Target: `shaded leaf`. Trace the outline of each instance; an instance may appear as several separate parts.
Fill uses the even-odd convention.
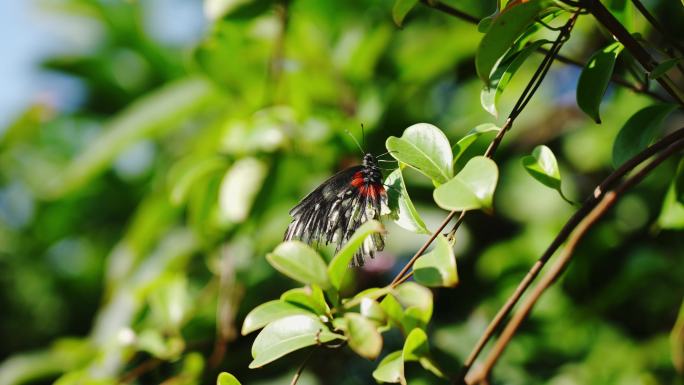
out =
[[[402,328],[406,333],[416,327],[425,328],[431,319],[433,308],[433,298],[432,293],[429,289],[414,282],[405,282],[394,289],[393,293],[396,299],[404,309],[400,320]]]
[[[622,43],[616,42],[594,53],[589,59],[581,73],[578,82],[576,96],[578,106],[597,123],[601,123],[599,112],[599,106],[607,88],[611,78],[617,57],[623,48]]]
[[[672,58],[664,61],[658,64],[649,74],[649,78],[653,79],[657,79],[662,76],[671,69],[675,67],[678,63],[684,60],[684,56],[683,58]]]
[[[443,235],[439,235],[435,241],[435,247],[429,252],[420,257],[413,266],[414,278],[417,282],[427,286],[438,287],[454,287],[458,282],[456,260],[452,247]]]
[[[243,323],[241,334],[245,335],[262,328],[268,324],[278,319],[293,315],[302,314],[312,314],[311,312],[293,304],[280,300],[271,300],[256,307],[248,313]]]
[[[404,368],[402,356],[402,351],[395,351],[384,357],[372,374],[374,379],[381,382],[406,384],[406,381],[404,377]]]
[[[376,300],[369,298],[362,298],[360,305],[360,313],[365,317],[370,320],[377,322],[379,324],[384,324],[387,320],[387,316],[381,306]]]
[[[294,316],[285,317],[270,323],[262,330],[256,338],[252,346],[252,355],[254,359],[250,364],[248,368],[256,368],[267,364],[291,352],[305,347],[329,342],[336,339],[344,339],[345,337],[341,335],[333,333],[317,318],[313,316],[301,315],[292,315]]]
[[[510,3],[493,21],[489,27],[485,35],[480,42],[476,55],[475,62],[477,74],[486,84],[491,86],[490,77],[492,70],[500,59],[508,50],[523,32],[533,23],[535,19],[545,8],[549,6],[552,2],[547,0],[533,0],[522,3]]]
[[[397,168],[386,178],[385,183],[387,187],[388,199],[389,206],[393,213],[396,213],[394,222],[401,227],[409,231],[420,234],[428,234],[430,233],[422,219],[413,204],[406,189],[402,173],[401,168]]]
[[[418,2],[418,0],[395,0],[395,2],[392,11],[393,20],[397,26],[402,26],[403,21],[408,13],[413,9]]]
[[[433,195],[435,202],[442,208],[449,210],[463,210],[482,209],[489,210],[492,206],[493,196],[498,177],[498,169],[496,165],[492,160],[482,156],[471,158],[463,169],[452,179],[434,190]]]
[[[453,149],[454,153],[453,161],[454,167],[466,151],[478,138],[487,133],[498,132],[502,129],[491,123],[485,123],[479,125],[472,129],[454,145]]]
[[[679,163],[676,171],[675,178],[673,184],[675,193],[675,198],[680,204],[684,204],[684,158]]]
[[[440,129],[433,125],[425,123],[419,123],[411,126],[405,130],[400,138],[392,136],[387,139],[386,144],[387,149],[394,158],[417,170],[430,178],[436,183],[444,183],[453,175],[452,152],[449,142],[446,136]]]
[[[389,321],[397,327],[401,327],[402,323],[403,315],[403,309],[401,305],[393,295],[387,294],[380,303],[381,307],[387,316]]]
[[[310,310],[314,313],[320,315],[329,314],[330,309],[325,300],[322,290],[316,285],[311,285],[311,287],[291,289],[282,294],[280,298],[281,300]]]
[[[669,114],[677,108],[675,105],[667,104],[656,104],[644,108],[632,115],[620,130],[613,144],[612,158],[614,167],[617,167],[650,145],[658,133],[662,122]]]
[[[668,229],[679,230],[684,229],[684,204],[678,201],[677,202],[675,187],[673,182],[670,186],[663,201],[661,211],[657,221],[659,227],[663,229]]]
[[[328,276],[333,287],[339,290],[340,286],[347,271],[350,263],[354,255],[361,246],[366,238],[373,233],[380,233],[385,231],[381,223],[376,220],[371,220],[364,223],[357,229],[349,240],[340,250],[331,261],[327,269]]]
[[[277,246],[275,250],[271,253],[267,254],[267,259],[274,268],[287,276],[304,284],[316,284],[325,289],[329,287],[329,282],[325,263],[318,253],[309,246],[299,241],[286,241]]]

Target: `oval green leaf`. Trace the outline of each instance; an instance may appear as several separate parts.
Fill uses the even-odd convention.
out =
[[[663,201],[661,211],[657,221],[659,227],[663,229],[679,230],[684,229],[684,203],[679,202],[676,197],[675,186],[673,182],[670,186]]]
[[[522,158],[522,163],[527,172],[538,181],[544,185],[558,191],[561,197],[568,202],[573,203],[564,196],[561,187],[561,177],[556,158],[551,150],[545,145],[536,146],[531,155]]]
[[[452,247],[443,235],[439,235],[435,241],[436,243],[435,247],[429,252],[420,257],[413,266],[414,278],[418,283],[432,287],[454,287],[458,282],[458,277],[456,264],[456,260]]]
[[[258,306],[248,313],[243,323],[241,334],[245,335],[262,328],[268,324],[278,319],[293,315],[302,314],[313,314],[308,310],[304,309],[296,305],[279,300],[272,300]]]
[[[463,169],[451,180],[435,189],[433,193],[433,197],[436,203],[441,207],[448,210],[465,210],[482,209],[489,210],[492,206],[493,196],[498,178],[498,169],[495,163],[491,159],[481,156],[470,159]]]
[[[319,254],[310,247],[302,242],[298,241],[287,241],[278,245],[274,251],[266,256],[268,261],[276,270],[293,279],[305,284],[317,284],[322,288],[327,289],[330,283],[328,279],[327,268],[325,263]]]
[[[490,75],[497,62],[508,50],[522,33],[533,23],[535,19],[552,1],[546,0],[532,0],[522,3],[511,3],[494,19],[481,41],[477,50],[475,61],[476,69],[478,75],[486,84],[491,86],[490,81]]]
[[[460,159],[466,151],[478,138],[487,133],[495,132],[499,132],[501,129],[492,123],[485,123],[479,125],[472,129],[454,145],[453,149],[454,153],[453,163],[455,168],[456,168]]]
[[[415,6],[418,2],[418,0],[396,0],[393,7],[392,12],[393,19],[396,25],[401,27],[404,20],[406,16]]]
[[[339,289],[345,274],[354,255],[361,246],[367,237],[375,233],[380,233],[385,231],[384,228],[380,222],[376,220],[370,220],[359,227],[349,240],[335,256],[331,261],[327,269],[327,273],[334,288]]]
[[[644,108],[632,115],[620,130],[613,144],[612,158],[614,167],[617,167],[647,147],[657,135],[658,131],[663,120],[673,111],[677,108],[675,105],[667,104],[656,104]]]
[[[241,385],[241,383],[232,374],[225,372],[223,372],[218,375],[216,384],[219,385]]]
[[[684,58],[672,58],[659,63],[649,74],[649,78],[654,79],[658,79],[684,59]]]
[[[387,188],[388,200],[388,204],[394,215],[394,222],[401,227],[409,231],[420,234],[428,234],[430,233],[422,219],[413,204],[406,189],[401,168],[397,168],[386,178],[385,183]]]
[[[360,314],[356,313],[348,313],[344,316],[347,320],[347,328],[346,332],[347,340],[351,349],[359,355],[365,358],[372,360],[376,359],[382,349],[383,341],[375,323],[369,320]]]
[[[380,303],[381,307],[389,319],[390,323],[398,327],[401,327],[404,313],[401,305],[393,295],[387,294]]]
[[[282,294],[280,298],[281,300],[294,305],[305,308],[318,315],[326,315],[330,313],[330,309],[325,300],[322,290],[316,285],[312,285],[311,287],[297,288],[289,290]]]
[[[373,372],[372,374],[373,378],[380,382],[406,384],[406,381],[404,377],[404,367],[402,355],[402,351],[396,351],[389,354],[384,358]]]
[[[446,136],[440,129],[433,125],[426,123],[419,123],[411,126],[405,130],[400,138],[392,136],[387,139],[386,144],[386,148],[395,159],[417,170],[433,180],[437,184],[443,183],[450,179],[453,174],[452,162],[453,154],[448,140]]]
[[[429,322],[431,318],[433,310],[433,298],[432,293],[429,289],[414,282],[407,282],[400,285],[394,289],[393,293],[396,299],[401,305],[405,309],[401,315],[401,326],[404,331],[408,332],[416,327],[424,328]]]
[[[387,316],[382,308],[378,302],[370,298],[362,298],[360,305],[360,313],[366,318],[379,324],[384,324],[387,320]]]
[[[291,352],[305,347],[329,342],[336,339],[344,339],[344,336],[332,332],[317,318],[312,316],[302,315],[292,315],[294,316],[285,317],[270,323],[262,330],[256,338],[252,346],[252,355],[254,359],[250,364],[248,368],[256,368],[267,364]]]
[[[617,57],[624,47],[621,43],[616,42],[596,52],[591,56],[581,73],[578,82],[576,94],[577,103],[580,108],[597,123],[601,123],[599,112],[599,106],[607,88],[611,78]]]

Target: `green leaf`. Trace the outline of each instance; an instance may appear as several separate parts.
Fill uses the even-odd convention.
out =
[[[511,4],[498,15],[493,21],[489,27],[485,35],[480,42],[476,55],[475,62],[477,74],[486,84],[491,86],[490,81],[490,77],[492,70],[500,59],[508,50],[522,33],[531,25],[542,10],[549,6],[552,2],[548,0],[531,0],[523,3]]]
[[[414,278],[417,282],[427,286],[436,287],[454,287],[458,282],[456,260],[452,247],[443,235],[439,235],[435,241],[436,243],[434,249],[420,257],[413,266]]]
[[[658,64],[649,74],[649,78],[654,79],[658,79],[684,59],[684,57],[679,58],[672,58],[664,61]]]
[[[256,307],[248,313],[243,323],[241,334],[245,335],[262,328],[268,324],[278,319],[293,315],[302,314],[312,314],[311,312],[293,304],[280,300],[271,300]]]
[[[396,351],[389,354],[384,358],[373,372],[373,378],[380,382],[406,384],[406,381],[404,377],[404,368],[402,356],[402,351]]]
[[[226,169],[228,165],[225,160],[217,156],[211,156],[207,157],[187,157],[180,160],[174,165],[169,172],[168,183],[170,194],[170,200],[173,205],[179,206],[185,203],[191,190],[199,184],[203,184],[209,176],[218,172]]]
[[[327,270],[325,263],[318,253],[309,246],[299,241],[286,241],[277,246],[275,250],[266,256],[268,261],[276,270],[293,279],[305,284],[316,284],[325,289],[329,288],[330,283],[328,279]]]
[[[226,173],[221,183],[219,195],[219,201],[220,213],[222,221],[230,223],[239,223],[243,222],[247,219],[255,198],[260,189],[267,174],[268,169],[265,163],[255,158],[248,158],[239,159]]]
[[[317,318],[313,316],[301,315],[292,315],[294,316],[285,317],[270,323],[262,330],[256,338],[252,346],[252,355],[254,359],[250,364],[248,368],[256,368],[267,364],[291,352],[308,346],[326,343],[336,339],[344,339],[345,337],[341,335],[333,333]]]
[[[622,43],[616,42],[594,53],[589,59],[582,71],[579,78],[577,87],[576,96],[578,106],[597,123],[601,123],[599,112],[599,108],[601,101],[610,81],[617,57],[623,48]]]
[[[393,213],[396,213],[394,222],[401,227],[409,231],[420,234],[428,234],[430,233],[422,219],[413,204],[407,192],[402,173],[401,168],[397,168],[385,179],[385,185],[388,186],[387,190],[388,196],[388,204]]]
[[[453,163],[455,168],[458,161],[463,155],[466,151],[478,138],[487,133],[494,132],[498,132],[502,129],[491,123],[485,123],[479,125],[472,129],[454,145],[454,152]]]
[[[452,179],[434,190],[433,195],[435,202],[441,207],[448,210],[465,210],[482,209],[489,210],[492,206],[493,196],[498,177],[498,169],[495,163],[491,159],[481,156],[470,159],[463,169]]]
[[[678,165],[673,183],[675,194],[676,199],[679,203],[684,204],[684,159],[681,159]]]
[[[372,322],[358,313],[347,313],[343,316],[347,319],[347,327],[346,334],[349,345],[351,349],[362,357],[372,360],[376,359],[382,349],[383,341],[375,323]]]
[[[450,179],[453,174],[452,157],[453,159],[452,151],[448,140],[446,136],[440,129],[433,125],[426,123],[419,123],[411,126],[405,130],[400,138],[392,136],[387,139],[386,146],[388,150],[394,158],[417,170],[430,178],[436,183],[440,184],[445,182]]]
[[[418,2],[418,0],[396,0],[393,7],[392,12],[393,19],[396,25],[401,27],[404,20],[406,16],[415,6]]]
[[[417,361],[427,370],[439,377],[445,378],[446,377],[442,370],[435,363],[430,356],[428,340],[427,334],[421,329],[416,328],[412,330],[406,338],[402,352],[403,360],[405,362]]]
[[[370,298],[362,298],[360,305],[360,313],[366,318],[379,324],[384,324],[387,320],[387,316],[381,306],[377,301]]]
[[[394,289],[394,295],[403,308],[405,309],[401,316],[401,326],[406,333],[416,327],[425,328],[431,319],[433,308],[433,299],[432,292],[428,289],[414,282],[405,282]]]
[[[677,201],[675,187],[674,183],[672,183],[669,188],[663,201],[662,209],[657,221],[659,227],[663,229],[668,229],[679,230],[684,229],[684,203]]]
[[[650,145],[650,144],[657,135],[663,120],[673,111],[677,108],[676,105],[666,104],[656,104],[644,108],[632,115],[620,130],[613,144],[612,158],[614,167],[617,167]]]
[[[524,48],[501,60],[491,75],[490,79],[491,81],[489,85],[484,85],[480,95],[481,103],[484,109],[497,118],[498,114],[497,106],[499,98],[515,73],[530,55],[543,45],[552,42],[548,40],[539,40],[530,44]]]
[[[358,228],[349,240],[331,261],[327,269],[327,273],[334,288],[339,290],[340,286],[347,271],[350,263],[354,255],[362,245],[366,238],[372,234],[384,232],[384,228],[380,222],[376,220],[371,220],[366,222]]]
[[[544,185],[558,191],[562,198],[568,202],[571,203],[564,195],[561,188],[561,177],[556,158],[551,150],[546,145],[539,145],[533,150],[532,155],[529,155],[522,158],[522,163],[527,172],[538,181]]]
[[[233,375],[226,372],[222,372],[218,375],[217,380],[217,385],[241,385],[241,384]]]
[[[387,316],[390,322],[391,323],[398,327],[402,327],[402,320],[404,315],[402,306],[392,294],[387,294],[380,303],[381,307]]]
[[[204,12],[208,19],[213,20],[217,20],[221,18],[235,9],[239,7],[252,1],[253,0],[204,0]]]
[[[282,294],[280,298],[283,301],[308,309],[312,312],[319,315],[326,315],[330,313],[330,309],[325,300],[322,290],[316,285],[312,285],[311,287],[291,289]]]

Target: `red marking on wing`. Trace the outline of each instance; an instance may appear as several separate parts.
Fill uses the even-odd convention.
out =
[[[363,175],[361,171],[357,171],[352,177],[350,184],[354,187],[361,188],[365,184]]]

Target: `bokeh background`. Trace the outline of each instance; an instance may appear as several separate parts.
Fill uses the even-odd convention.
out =
[[[253,335],[239,336],[240,323],[249,310],[296,285],[268,266],[263,256],[281,241],[291,206],[328,176],[362,157],[346,130],[360,138],[363,123],[365,151],[383,153],[385,139],[418,122],[432,122],[454,142],[477,124],[502,121],[542,57],[532,55],[504,93],[499,117],[490,116],[480,105],[481,82],[475,76],[473,57],[481,36],[475,25],[424,6],[418,6],[399,29],[391,19],[392,1],[244,0],[29,0],[0,2],[0,332],[0,384],[214,383],[218,371],[230,371],[246,384],[288,383],[303,355],[296,353],[256,371],[247,369]],[[684,224],[662,222],[661,205],[677,164],[673,159],[628,193],[582,243],[565,278],[546,295],[512,343],[495,371],[496,384],[684,384],[672,361],[678,343],[669,337],[684,297],[684,237],[676,228]],[[493,215],[470,214],[456,236],[460,286],[436,291],[435,315],[429,329],[433,351],[443,366],[455,372],[495,312],[575,208],[525,173],[519,159],[539,144],[551,146],[559,160],[566,195],[580,202],[611,169],[611,143],[620,127],[637,109],[655,102],[652,97],[611,85],[602,106],[601,126],[579,112],[574,98],[580,67],[556,63],[495,157],[501,171]],[[349,292],[386,284],[425,239],[388,223],[388,249],[357,273]],[[368,384],[375,364],[338,350],[315,355],[299,384]],[[583,61],[611,39],[589,16],[582,16],[561,54]],[[630,30],[639,33],[655,56],[665,41],[628,3],[616,0],[607,2]],[[645,1],[673,40],[684,41],[684,8],[678,0]],[[409,193],[432,230],[447,214],[432,203],[429,181],[408,171]],[[494,12],[495,1],[445,1],[478,19]],[[410,384],[432,384],[440,380],[409,366]],[[627,58],[621,57],[616,73],[634,82]],[[675,112],[666,122],[666,130],[682,126],[684,115]],[[391,334],[385,341],[387,352],[402,342]],[[472,148],[472,154],[482,153],[489,137]]]

